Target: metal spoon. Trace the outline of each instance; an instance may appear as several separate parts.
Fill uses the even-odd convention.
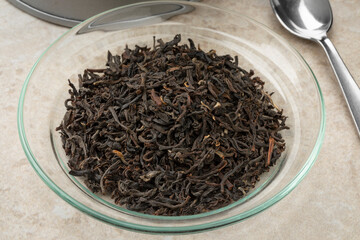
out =
[[[270,0],[273,11],[283,26],[292,33],[297,36],[317,42],[322,46],[326,53],[337,78],[348,105],[359,134],[360,136],[360,90],[341,58],[334,46],[327,36],[327,32],[331,27],[333,19],[331,7],[328,0]]]

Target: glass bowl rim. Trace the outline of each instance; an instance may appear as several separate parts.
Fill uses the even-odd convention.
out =
[[[312,151],[307,160],[301,169],[291,181],[280,191],[277,194],[260,205],[244,212],[227,218],[203,224],[180,227],[157,227],[139,224],[118,220],[98,212],[77,201],[55,184],[47,174],[41,168],[31,150],[26,137],[23,119],[23,108],[27,87],[32,75],[38,64],[45,54],[52,49],[55,44],[79,26],[84,25],[96,18],[107,13],[129,7],[134,7],[146,4],[160,4],[168,1],[151,1],[131,4],[109,10],[98,14],[88,19],[68,30],[57,38],[52,44],[50,44],[37,60],[28,74],[21,90],[17,112],[17,119],[18,131],[21,144],[27,158],[37,174],[44,182],[47,186],[68,203],[82,212],[94,218],[118,227],[134,231],[153,233],[187,233],[204,231],[235,223],[255,215],[270,207],[279,201],[287,195],[297,186],[310,170],[316,159],[320,151],[324,139],[325,127],[325,107],[323,95],[318,81],[315,75],[309,65],[301,54],[284,39],[279,35],[265,25],[249,17],[238,12],[197,2],[173,1],[168,3],[180,3],[209,8],[219,11],[231,13],[250,22],[260,28],[265,30],[284,45],[289,47],[290,50],[302,60],[310,71],[316,86],[319,94],[321,119],[320,122],[320,127],[317,138]],[[180,217],[174,217],[181,221]]]

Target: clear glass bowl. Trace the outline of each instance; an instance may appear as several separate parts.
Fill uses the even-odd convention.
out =
[[[280,200],[296,187],[312,166],[319,152],[324,137],[325,113],[322,95],[317,81],[310,68],[300,54],[280,37],[264,26],[238,12],[229,11],[193,2],[165,2],[149,2],[127,6],[111,10],[93,17],[70,30],[53,43],[42,55],[31,70],[23,86],[18,108],[18,125],[21,142],[26,155],[36,172],[47,185],[64,200],[81,211],[104,222],[126,229],[150,233],[190,233],[214,229],[244,220],[268,208]],[[282,132],[288,146],[280,160],[267,174],[263,175],[256,188],[244,198],[226,207],[206,213],[190,216],[172,217],[148,215],[130,211],[113,204],[110,199],[94,194],[85,187],[81,180],[68,174],[67,159],[61,145],[60,136],[55,130],[65,114],[64,100],[68,97],[68,78],[77,84],[77,75],[87,68],[97,68],[105,65],[107,50],[120,53],[127,43],[132,48],[135,44],[152,46],[153,36],[167,40],[172,39],[178,33],[182,33],[182,39],[191,38],[205,50],[216,49],[218,54],[239,55],[239,65],[246,69],[254,69],[256,74],[266,81],[265,88],[268,92],[275,92],[272,99],[284,110],[290,130]]]

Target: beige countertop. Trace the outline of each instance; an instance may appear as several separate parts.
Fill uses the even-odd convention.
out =
[[[36,174],[27,160],[21,147],[17,131],[16,118],[17,106],[21,88],[27,74],[36,60],[49,44],[68,29],[44,22],[17,9],[5,1],[0,1],[0,83],[0,154],[0,239],[135,239],[206,239],[210,240],[227,239],[360,239],[360,139],[357,134],[336,79],[322,49],[315,43],[297,38],[283,29],[274,16],[267,0],[204,0],[204,2],[244,12],[249,16],[263,23],[285,38],[302,54],[313,70],[318,79],[324,95],[326,110],[326,130],[324,143],[318,159],[307,176],[293,192],[271,208],[247,220],[247,227],[240,223],[228,227],[205,233],[183,236],[165,236],[147,235],[121,230],[98,221],[87,216],[69,205],[48,188]],[[334,23],[329,35],[346,63],[354,78],[360,83],[360,0],[331,0],[334,16]]]

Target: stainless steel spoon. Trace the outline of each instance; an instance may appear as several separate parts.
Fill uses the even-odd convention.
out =
[[[273,11],[283,26],[292,33],[300,37],[318,42],[322,46],[326,53],[337,78],[348,105],[359,134],[360,136],[360,90],[341,58],[336,49],[326,34],[329,30],[332,24],[333,19],[331,7],[328,0],[270,0]]]

